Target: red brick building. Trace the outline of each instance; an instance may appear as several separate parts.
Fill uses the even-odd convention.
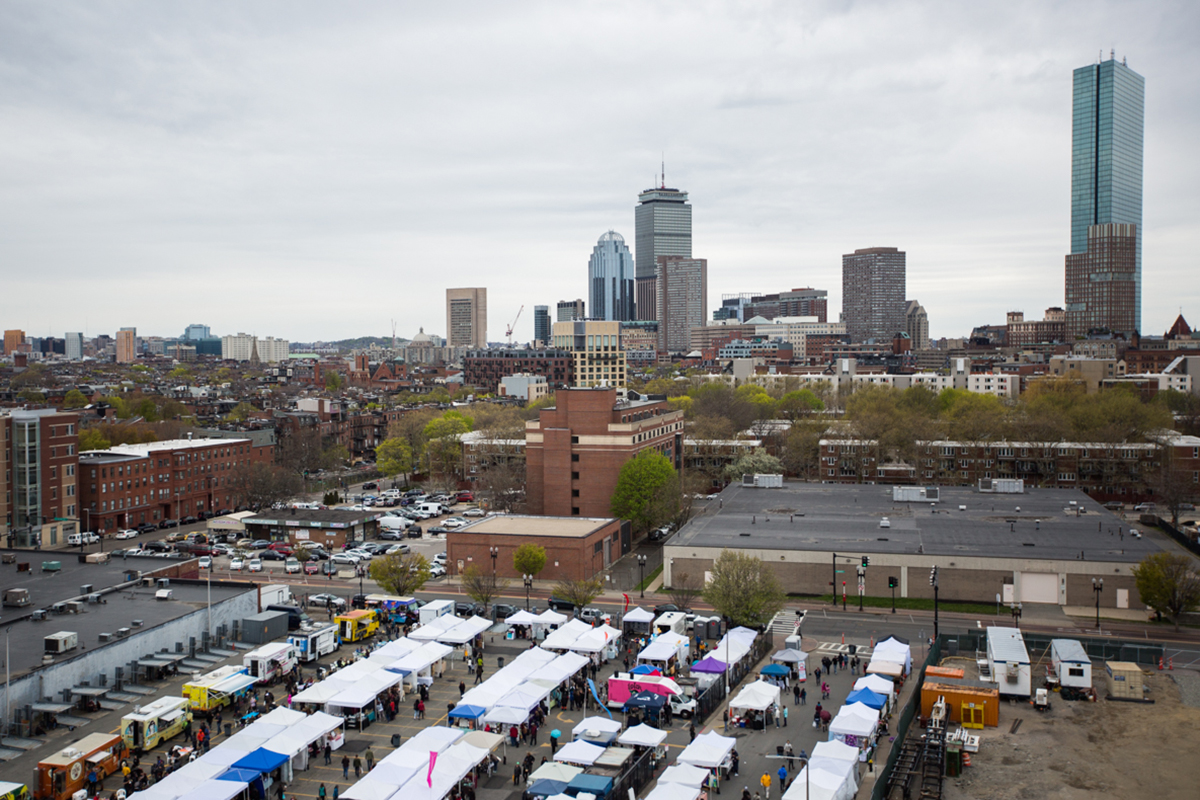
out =
[[[65,543],[68,535],[78,531],[77,509],[78,413],[58,412],[53,409],[15,410],[0,416],[0,450],[4,462],[0,472],[0,522],[5,523],[8,546],[27,547],[39,545],[51,547]]]
[[[547,557],[546,565],[536,578],[540,581],[581,580],[592,578],[632,548],[630,528],[627,522],[609,518],[560,517],[510,515],[501,515],[485,518],[447,534],[447,570],[456,577],[473,564],[488,574],[493,568],[491,547],[498,548],[494,566],[497,576],[520,581],[522,577],[513,566],[514,551],[523,544],[531,543],[544,547]]]
[[[672,409],[665,397],[642,398],[631,391],[629,400],[617,402],[617,389],[597,387],[585,389],[566,389],[557,391],[555,407],[541,410],[539,420],[526,422],[526,445],[527,507],[532,514],[552,516],[607,517],[621,467],[638,453],[648,449],[658,450],[679,469],[683,434],[683,412]]]
[[[91,531],[107,533],[148,523],[155,524],[165,519],[177,519],[234,507],[232,480],[234,468],[254,462],[272,463],[268,448],[254,448],[249,439],[189,439],[137,444],[120,445],[104,451],[90,451],[79,455],[83,524]]]
[[[566,350],[550,349],[495,349],[495,350],[469,350],[463,359],[464,383],[490,393],[497,393],[502,377],[519,374],[543,375],[552,388],[569,386],[573,378],[573,355]]]

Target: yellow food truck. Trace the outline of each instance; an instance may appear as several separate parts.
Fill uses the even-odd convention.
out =
[[[335,617],[335,621],[338,625],[340,639],[344,642],[356,642],[367,638],[374,634],[379,627],[378,616],[374,610],[354,610]]]
[[[233,699],[245,693],[256,681],[255,677],[248,674],[245,667],[231,665],[217,669],[183,685],[183,693],[188,699],[193,710],[212,710],[230,704]]]
[[[121,736],[125,745],[131,752],[141,753],[152,749],[183,731],[186,724],[193,718],[188,697],[167,697],[160,698],[145,706],[135,707],[134,712],[123,717],[121,723]]]

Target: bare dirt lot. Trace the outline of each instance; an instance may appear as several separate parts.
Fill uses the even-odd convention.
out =
[[[1057,800],[1148,797],[1193,800],[1200,796],[1200,762],[1191,752],[1200,735],[1200,708],[1185,705],[1180,694],[1194,702],[1194,687],[1200,676],[1193,673],[1147,671],[1145,680],[1155,704],[1139,704],[1104,700],[1103,668],[1096,669],[1095,687],[1100,698],[1097,702],[1066,702],[1053,693],[1050,712],[1040,713],[1027,703],[1001,706],[1000,727],[983,730],[979,752],[971,755],[971,765],[960,778],[946,778],[943,795],[950,800],[1030,800],[1037,797]],[[1015,719],[1023,720],[1016,734],[1008,733]]]

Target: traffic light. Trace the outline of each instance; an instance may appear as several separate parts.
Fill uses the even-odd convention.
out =
[[[888,588],[893,589],[898,587],[898,581],[896,577],[889,576],[888,581]]]
[[[869,566],[869,557],[867,556],[863,556],[861,560],[861,565],[865,568]]]

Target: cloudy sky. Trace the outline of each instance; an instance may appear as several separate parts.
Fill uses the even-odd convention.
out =
[[[132,324],[147,335],[178,335],[188,322],[208,323],[216,334],[244,331],[304,341],[372,334],[445,332],[445,287],[487,286],[492,341],[524,304],[517,338],[532,337],[532,306],[586,295],[586,263],[597,237],[611,227],[633,241],[636,194],[652,185],[665,152],[668,185],[689,191],[694,208],[694,255],[709,258],[709,309],[725,292],[828,288],[832,317],[841,306],[840,255],[865,246],[898,246],[908,253],[908,294],[927,306],[933,336],[956,336],[1018,308],[1034,318],[1063,299],[1063,255],[1069,251],[1071,72],[1113,49],[1146,79],[1143,329],[1161,334],[1180,310],[1200,324],[1200,161],[1196,148],[1200,119],[1200,5],[1193,2],[964,3],[836,2],[382,3],[52,3],[5,0],[0,18],[0,326],[48,336],[79,329],[94,335]]]

